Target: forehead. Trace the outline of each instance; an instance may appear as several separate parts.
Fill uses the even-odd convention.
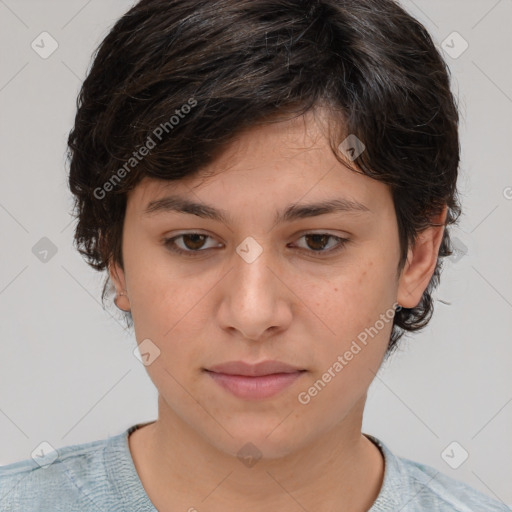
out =
[[[194,200],[203,200],[227,208],[268,208],[273,202],[276,206],[295,202],[312,202],[339,199],[348,203],[363,205],[372,211],[389,205],[391,195],[387,185],[349,168],[339,161],[332,152],[324,120],[317,116],[307,115],[286,121],[253,127],[239,134],[214,161],[189,176],[172,181],[145,177],[129,195],[128,201],[129,207],[141,213],[148,209],[148,205],[171,195]]]

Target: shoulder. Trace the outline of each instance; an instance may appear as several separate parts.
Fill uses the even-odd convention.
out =
[[[472,487],[445,474],[430,466],[404,458],[400,458],[408,477],[408,485],[416,494],[412,498],[422,505],[425,510],[433,511],[480,512],[510,512],[509,508],[504,504],[477,490]],[[434,504],[438,508],[433,508]]]
[[[386,460],[386,470],[381,491],[374,505],[369,512],[383,512],[389,510],[401,510],[401,512],[510,512],[509,508],[503,503],[444,473],[430,466],[403,457],[395,456],[383,442],[372,436],[366,435],[379,446]]]
[[[108,478],[105,455],[105,448],[114,446],[122,440],[123,433],[105,439],[62,447],[53,451],[41,449],[41,455],[0,467],[0,512],[19,510],[26,512],[45,510],[58,511],[103,510],[104,506],[101,501],[108,493]]]

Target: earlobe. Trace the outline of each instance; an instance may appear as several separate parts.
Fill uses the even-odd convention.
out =
[[[125,274],[122,268],[118,264],[111,261],[108,265],[108,271],[111,279],[115,287],[116,291],[116,296],[114,300],[115,305],[120,309],[124,311],[130,311],[130,304],[127,292]]]
[[[446,205],[441,214],[437,217],[433,219],[433,223],[438,225],[428,227],[423,231],[418,234],[414,246],[409,249],[406,263],[400,277],[397,298],[397,302],[404,308],[413,308],[418,305],[424,292],[428,285],[436,267],[439,250],[443,238],[447,209]]]

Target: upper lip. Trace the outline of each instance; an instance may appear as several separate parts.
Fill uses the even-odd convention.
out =
[[[247,363],[243,361],[232,361],[216,365],[206,369],[208,371],[232,375],[253,376],[261,376],[282,373],[292,373],[303,370],[303,369],[278,361],[272,360],[269,360],[254,364]]]

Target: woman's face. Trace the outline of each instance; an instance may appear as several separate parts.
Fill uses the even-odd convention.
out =
[[[145,179],[129,194],[123,234],[124,271],[117,266],[112,276],[118,288],[128,293],[117,301],[123,309],[131,309],[136,337],[141,346],[150,376],[160,394],[159,419],[180,422],[210,444],[228,454],[235,454],[249,441],[270,459],[291,453],[337,428],[360,435],[360,423],[367,390],[384,356],[392,328],[393,306],[403,286],[398,278],[399,245],[397,224],[391,195],[387,185],[345,168],[332,154],[319,122],[310,113],[302,118],[252,129],[242,134],[208,170],[216,173],[206,179],[196,177],[174,182]],[[206,370],[233,360],[251,364],[274,359],[303,371],[286,380],[287,385],[270,396],[233,394]],[[174,209],[182,200],[199,204],[196,214]],[[308,210],[308,205],[327,202],[347,208]],[[243,384],[235,378],[227,379],[244,392]],[[424,286],[414,292],[420,296]]]

